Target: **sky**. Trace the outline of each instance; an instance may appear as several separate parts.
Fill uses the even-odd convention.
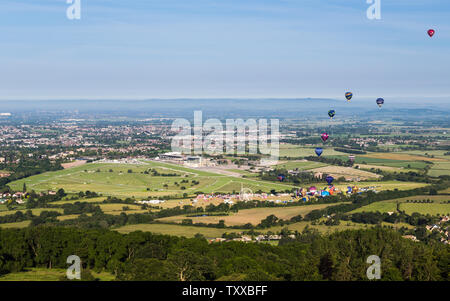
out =
[[[450,97],[450,0],[381,0],[381,20],[368,20],[366,12],[370,5],[362,0],[81,0],[81,20],[69,20],[65,14],[69,4],[64,0],[0,0],[0,99],[79,99],[218,98],[301,98],[310,97],[343,98],[345,91],[352,91],[356,97],[412,97],[416,99],[427,97]],[[427,32],[431,27],[437,31],[433,38],[428,37]]]

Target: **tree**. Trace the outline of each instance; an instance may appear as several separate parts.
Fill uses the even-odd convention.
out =
[[[168,256],[167,262],[169,265],[170,269],[175,275],[177,280],[182,281],[199,281],[210,280],[214,279],[214,274],[211,261],[208,257],[204,256],[200,256],[191,251],[185,250],[178,250]]]
[[[319,265],[319,272],[325,280],[331,280],[334,272],[334,263],[332,257],[329,253],[327,253],[321,257]]]

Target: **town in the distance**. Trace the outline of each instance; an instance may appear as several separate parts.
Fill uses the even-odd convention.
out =
[[[66,277],[66,257],[75,253],[83,262],[83,279],[104,280],[366,280],[367,256],[376,255],[381,258],[383,280],[448,280],[448,250],[450,239],[450,122],[444,111],[437,109],[403,109],[383,107],[383,112],[372,103],[345,114],[346,103],[330,100],[299,99],[295,100],[247,100],[247,108],[233,113],[234,119],[279,119],[278,158],[274,161],[262,152],[250,153],[251,143],[258,143],[259,131],[245,130],[245,152],[202,153],[184,153],[173,150],[173,138],[180,133],[171,126],[176,118],[192,119],[196,109],[203,108],[206,118],[226,119],[236,100],[188,101],[198,107],[183,107],[183,100],[156,100],[136,102],[136,108],[123,106],[115,110],[79,108],[77,102],[69,103],[65,110],[53,107],[51,102],[39,108],[14,108],[0,115],[0,280],[23,280],[32,279],[61,280]],[[307,111],[307,102],[320,102],[335,110],[336,114],[331,121],[324,110]],[[263,112],[251,109],[262,103],[270,107]],[[235,134],[226,137],[225,143],[235,145]],[[179,110],[171,110],[175,102]],[[292,106],[298,107],[294,115]]]

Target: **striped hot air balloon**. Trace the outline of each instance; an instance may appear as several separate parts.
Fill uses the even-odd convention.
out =
[[[346,92],[345,95],[346,98],[349,102],[351,100],[353,96],[352,92]]]

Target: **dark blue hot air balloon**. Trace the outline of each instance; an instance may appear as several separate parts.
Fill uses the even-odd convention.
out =
[[[328,113],[329,117],[332,118],[334,117],[336,113],[335,110],[330,110]]]
[[[329,186],[330,184],[331,186],[332,181],[333,183],[334,178],[332,176],[328,176],[327,175],[326,180]]]
[[[315,149],[315,151],[316,155],[320,157],[323,152],[323,149],[319,147]]]
[[[384,103],[384,99],[382,98],[378,98],[376,101],[377,105],[381,108],[381,107]]]

